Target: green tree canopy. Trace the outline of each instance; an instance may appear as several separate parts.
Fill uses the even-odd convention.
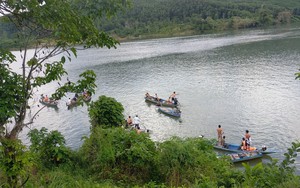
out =
[[[89,115],[92,126],[95,127],[100,126],[104,128],[116,127],[122,125],[124,121],[124,117],[123,113],[124,109],[121,103],[118,102],[113,98],[102,95],[102,96],[99,97],[97,101],[91,103],[89,109]]]

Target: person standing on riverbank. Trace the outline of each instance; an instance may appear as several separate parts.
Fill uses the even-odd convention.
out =
[[[136,129],[138,126],[139,128],[140,120],[138,116],[139,115],[136,115],[133,120],[133,123]]]
[[[127,127],[131,127],[133,123],[133,121],[130,115],[127,120],[126,128]]]

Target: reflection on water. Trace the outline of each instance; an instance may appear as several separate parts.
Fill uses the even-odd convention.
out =
[[[271,149],[279,152],[270,156],[281,159],[288,146],[300,136],[299,118],[300,110],[300,81],[295,79],[294,73],[300,68],[300,44],[300,33],[299,28],[283,32],[279,30],[274,31],[249,31],[232,35],[208,35],[192,37],[163,39],[123,43],[116,50],[98,49],[91,49],[83,51],[78,51],[78,58],[69,63],[67,68],[69,73],[68,77],[71,81],[75,81],[81,72],[88,69],[94,70],[97,75],[97,90],[92,100],[96,100],[101,95],[106,95],[114,98],[123,104],[125,110],[124,116],[139,114],[143,126],[152,131],[151,138],[156,141],[164,140],[172,136],[189,137],[196,137],[203,135],[208,138],[215,138],[217,125],[221,124],[224,130],[228,142],[239,143],[247,128],[252,136],[253,144],[258,147],[265,145]],[[89,134],[89,120],[86,106],[76,107],[67,111],[66,102],[72,94],[60,100],[59,110],[48,108],[42,112],[32,127],[39,128],[46,125],[50,130],[56,129],[63,133],[69,146],[76,149],[82,144],[81,137]],[[157,93],[160,98],[168,98],[173,91],[177,91],[179,101],[181,105],[182,116],[180,121],[157,112],[157,106],[146,103],[143,97],[146,92],[152,94]],[[36,94],[51,93],[57,86],[57,82],[40,89]],[[36,106],[37,102],[32,105]],[[26,131],[23,136],[25,138]]]

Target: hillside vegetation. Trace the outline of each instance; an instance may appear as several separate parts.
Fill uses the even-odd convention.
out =
[[[111,20],[102,20],[99,27],[119,37],[130,38],[143,38],[147,37],[172,36],[197,34],[234,29],[253,28],[279,24],[284,24],[299,21],[300,11],[300,2],[290,0],[286,1],[274,0],[269,1],[263,0],[190,0],[154,0],[150,1],[144,0],[134,0],[132,4],[132,8],[125,13]]]
[[[116,38],[120,40],[125,40],[146,38],[165,37],[184,35],[189,35],[213,32],[234,29],[253,28],[295,22],[300,22],[300,1],[287,0],[283,1],[279,0],[193,0],[131,0],[131,8],[115,17],[111,19],[105,17],[94,20],[99,29],[109,33]],[[0,47],[18,47],[18,41],[14,40],[17,36],[15,27],[10,23],[1,18],[0,21]]]

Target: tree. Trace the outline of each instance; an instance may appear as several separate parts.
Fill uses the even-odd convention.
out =
[[[0,0],[0,16],[3,16],[13,24],[17,31],[17,38],[20,55],[22,59],[21,62],[16,62],[15,56],[7,49],[0,48],[0,91],[1,95],[0,108],[0,142],[4,148],[0,154],[2,158],[10,157],[11,153],[17,152],[16,148],[6,144],[7,140],[17,140],[19,134],[23,128],[33,123],[36,116],[41,109],[29,120],[25,122],[26,113],[30,107],[27,102],[32,98],[36,88],[54,81],[59,81],[67,73],[63,67],[67,59],[71,62],[72,53],[76,58],[76,46],[81,44],[84,48],[95,47],[99,47],[116,48],[118,42],[106,33],[98,30],[93,21],[95,17],[107,17],[115,14],[118,9],[127,6],[127,0],[107,0],[85,1],[79,1],[83,4],[87,4],[91,7],[96,4],[98,8],[91,11],[79,6],[78,1],[60,0],[44,0],[22,1]],[[80,92],[84,89],[88,89],[90,93],[94,93],[96,74],[92,71],[88,70],[80,75],[81,79],[75,83],[68,82],[60,87],[52,96],[55,99],[60,99],[67,91]],[[22,71],[17,71],[10,69],[10,63],[16,63]],[[11,187],[16,187],[18,183],[23,181],[17,180],[9,183]],[[61,56],[59,60],[55,61],[50,59],[57,55]],[[7,175],[11,177],[19,177],[17,171],[12,174]],[[27,51],[31,48],[34,48],[34,53],[30,55]],[[12,129],[7,129],[9,123],[12,125]],[[11,168],[14,168],[12,164]]]
[[[92,126],[95,127],[100,126],[104,128],[116,127],[122,125],[124,121],[124,117],[123,113],[124,109],[121,103],[117,102],[114,98],[108,97],[107,97],[103,95],[99,97],[97,101],[91,103],[89,109],[89,114]]]

